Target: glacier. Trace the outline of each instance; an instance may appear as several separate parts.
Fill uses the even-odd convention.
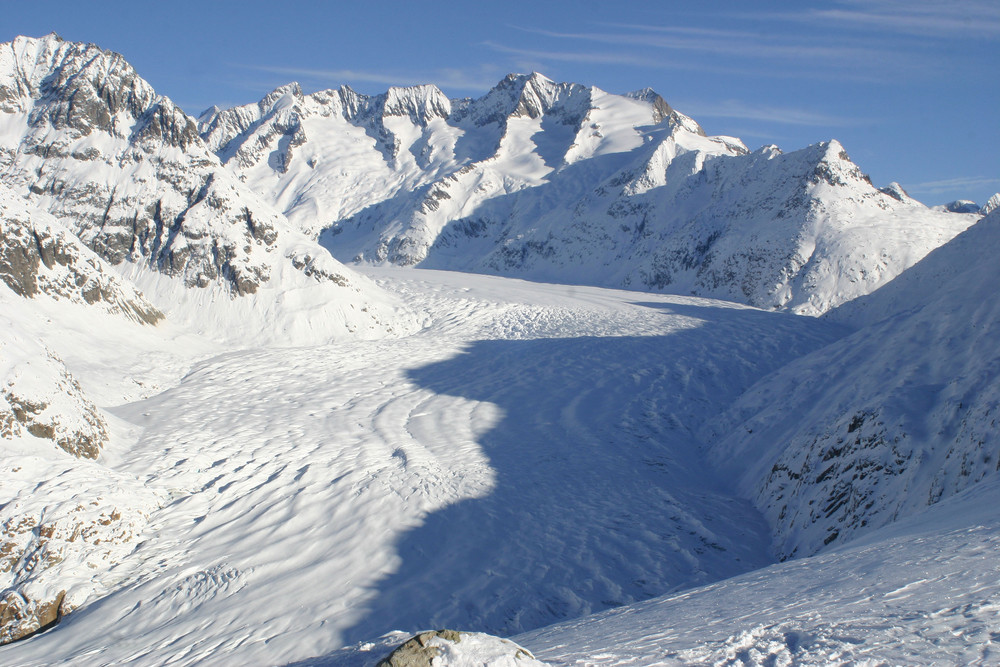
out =
[[[374,666],[417,631],[443,628],[435,664],[659,665],[988,664],[997,661],[1000,594],[998,573],[997,272],[1000,214],[993,206],[928,209],[896,184],[877,189],[835,139],[790,151],[712,136],[650,89],[619,95],[534,74],[509,74],[482,98],[450,99],[432,84],[363,95],[345,87],[311,93],[289,83],[250,105],[189,116],[152,89],[120,54],[51,35],[0,46],[0,663],[23,665],[74,664]]]

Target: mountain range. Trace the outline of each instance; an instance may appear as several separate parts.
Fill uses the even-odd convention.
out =
[[[894,183],[877,188],[834,139],[791,151],[713,136],[650,89],[620,95],[535,74],[510,74],[480,98],[452,99],[430,84],[363,96],[347,86],[306,94],[297,83],[278,88],[256,103],[189,116],[150,86],[119,54],[50,35],[0,46],[0,644],[30,637],[73,612],[56,630],[0,650],[0,660],[31,664],[66,661],[214,662],[362,664],[382,632],[467,622],[474,631],[525,635],[538,661],[571,664],[558,636],[580,638],[590,614],[613,607],[659,620],[644,600],[760,571],[771,562],[833,562],[857,546],[960,504],[997,480],[999,372],[995,250],[1000,242],[1000,199],[928,208]],[[621,626],[597,619],[587,641],[625,637]],[[609,644],[607,664],[646,664],[652,653],[616,654]],[[116,649],[99,638],[115,631],[131,637]],[[788,655],[817,658],[803,640]]]

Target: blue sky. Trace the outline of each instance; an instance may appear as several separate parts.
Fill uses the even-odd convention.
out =
[[[481,95],[508,72],[538,71],[558,81],[573,81],[620,93],[649,86],[711,133],[739,136],[752,148],[773,142],[788,152],[831,137],[841,140],[856,163],[880,186],[896,180],[927,205],[965,197],[981,203],[1000,188],[1000,3],[995,0],[845,0],[826,2],[692,2],[574,1],[435,2],[175,1],[171,3],[50,1],[4,3],[0,42],[21,34],[39,36],[54,31],[67,39],[92,42],[122,53],[152,85],[194,115],[212,104],[226,106],[256,101],[274,87],[297,79],[308,92],[347,83],[362,93],[379,93],[391,85],[435,83],[452,97]]]

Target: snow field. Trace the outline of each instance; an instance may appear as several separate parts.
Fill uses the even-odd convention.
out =
[[[413,631],[439,625],[509,634],[755,569],[769,562],[767,529],[748,503],[734,499],[703,465],[691,431],[764,373],[841,335],[839,326],[699,299],[538,284],[481,276],[381,268],[369,274],[424,318],[423,332],[397,339],[346,341],[315,347],[236,350],[192,360],[190,369],[174,387],[109,411],[135,428],[135,444],[115,447],[108,464],[169,500],[152,514],[117,591],[67,616],[56,631],[0,650],[0,657],[24,664],[280,664],[326,655],[340,647],[397,629]]]

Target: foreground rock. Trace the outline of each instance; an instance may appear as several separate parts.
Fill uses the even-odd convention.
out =
[[[481,633],[438,630],[420,633],[405,642],[384,659],[377,663],[377,667],[543,667],[547,664],[536,660],[530,652],[509,640]]]

